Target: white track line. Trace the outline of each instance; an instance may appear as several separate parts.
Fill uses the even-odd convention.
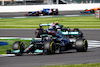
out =
[[[28,18],[26,17],[12,17],[15,18]]]
[[[66,17],[74,17],[77,16],[75,17],[80,16],[82,15],[61,15],[63,18],[63,16]],[[39,17],[37,18],[41,18],[52,17],[60,17],[60,15],[58,16],[54,15],[56,16],[38,16]],[[10,17],[13,18],[17,18],[15,19],[20,18],[32,18],[32,17]],[[5,18],[1,18],[0,16],[0,19],[4,19]],[[33,18],[36,17],[38,17],[36,16],[33,17]]]
[[[90,45],[100,45],[100,43],[87,43]]]
[[[86,40],[89,42],[100,42],[100,41],[92,40]]]
[[[90,47],[100,47],[100,45],[87,45]]]
[[[97,48],[100,47],[100,41],[92,40],[87,40],[88,42],[88,47],[89,49],[93,48]],[[0,39],[14,39],[27,40],[32,40],[32,38],[28,38],[18,37],[0,37]],[[11,55],[11,57],[16,55],[14,54],[3,54],[1,55],[0,56],[1,57],[5,57],[9,56],[10,57]]]
[[[79,16],[81,15],[63,15],[66,17],[72,17]]]
[[[54,17],[52,16],[38,16],[41,18],[50,17]]]
[[[22,40],[32,40],[32,38],[19,38]]]
[[[0,57],[14,57],[16,55],[14,54],[4,54],[0,55]]]
[[[27,40],[32,40],[32,38],[26,38],[22,37],[24,38],[20,37],[0,37],[0,39],[16,39]]]

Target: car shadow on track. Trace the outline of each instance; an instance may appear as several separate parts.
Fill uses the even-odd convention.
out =
[[[60,53],[50,54],[49,53],[50,57],[52,55],[57,55],[68,54],[79,53],[75,50],[71,50],[69,51],[64,51]],[[40,55],[44,56],[47,56],[47,54],[40,53],[42,54],[23,54],[23,56],[42,56]]]
[[[78,54],[90,52],[88,53],[93,52],[94,52],[93,48],[92,50],[88,50],[87,52],[78,52],[75,50],[62,51],[60,54],[58,53],[53,54],[49,54],[49,55],[41,53],[39,54],[32,54],[34,53],[28,54],[26,53],[21,56],[46,56],[59,55],[70,54]]]

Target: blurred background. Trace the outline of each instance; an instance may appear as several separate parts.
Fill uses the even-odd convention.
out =
[[[69,4],[82,3],[80,4],[87,3],[100,3],[100,0],[0,0],[0,6],[14,5],[38,5],[51,4]]]

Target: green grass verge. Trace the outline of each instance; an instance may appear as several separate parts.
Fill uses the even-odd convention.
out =
[[[0,19],[0,28],[38,28],[39,24],[42,23],[53,23],[58,22],[60,24],[64,25],[65,27],[68,26],[71,28],[100,28],[100,19],[94,18],[93,16],[91,17],[58,17],[44,18],[29,18],[15,19]]]
[[[39,66],[42,67],[100,67],[100,63],[91,63],[89,64],[81,64],[69,65],[63,65],[51,66]]]
[[[9,45],[0,46],[0,54],[6,54],[6,50],[8,49],[12,49],[12,46],[15,41],[21,41],[26,45],[24,46],[28,46],[28,45],[30,42],[30,40],[0,40],[0,41],[4,42],[8,42]]]

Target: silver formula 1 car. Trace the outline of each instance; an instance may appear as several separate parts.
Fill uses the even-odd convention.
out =
[[[83,34],[80,30],[75,28],[76,29],[71,30],[70,28],[63,28],[63,25],[61,25],[57,23],[52,23],[48,24],[40,24],[40,28],[35,30],[37,31],[35,32],[36,36],[31,42],[28,47],[26,47],[23,45],[25,44],[20,41],[17,41],[13,44],[12,49],[13,47],[13,51],[9,50],[7,50],[8,55],[10,52],[10,54],[12,53],[18,55],[23,55],[23,53],[33,53],[37,54],[35,53],[40,54],[48,54],[61,53],[62,51],[66,51],[72,49],[76,49],[78,53],[79,52],[86,52],[88,48],[88,43],[86,39],[84,38]],[[49,28],[47,29],[43,29],[43,26],[49,26]]]

